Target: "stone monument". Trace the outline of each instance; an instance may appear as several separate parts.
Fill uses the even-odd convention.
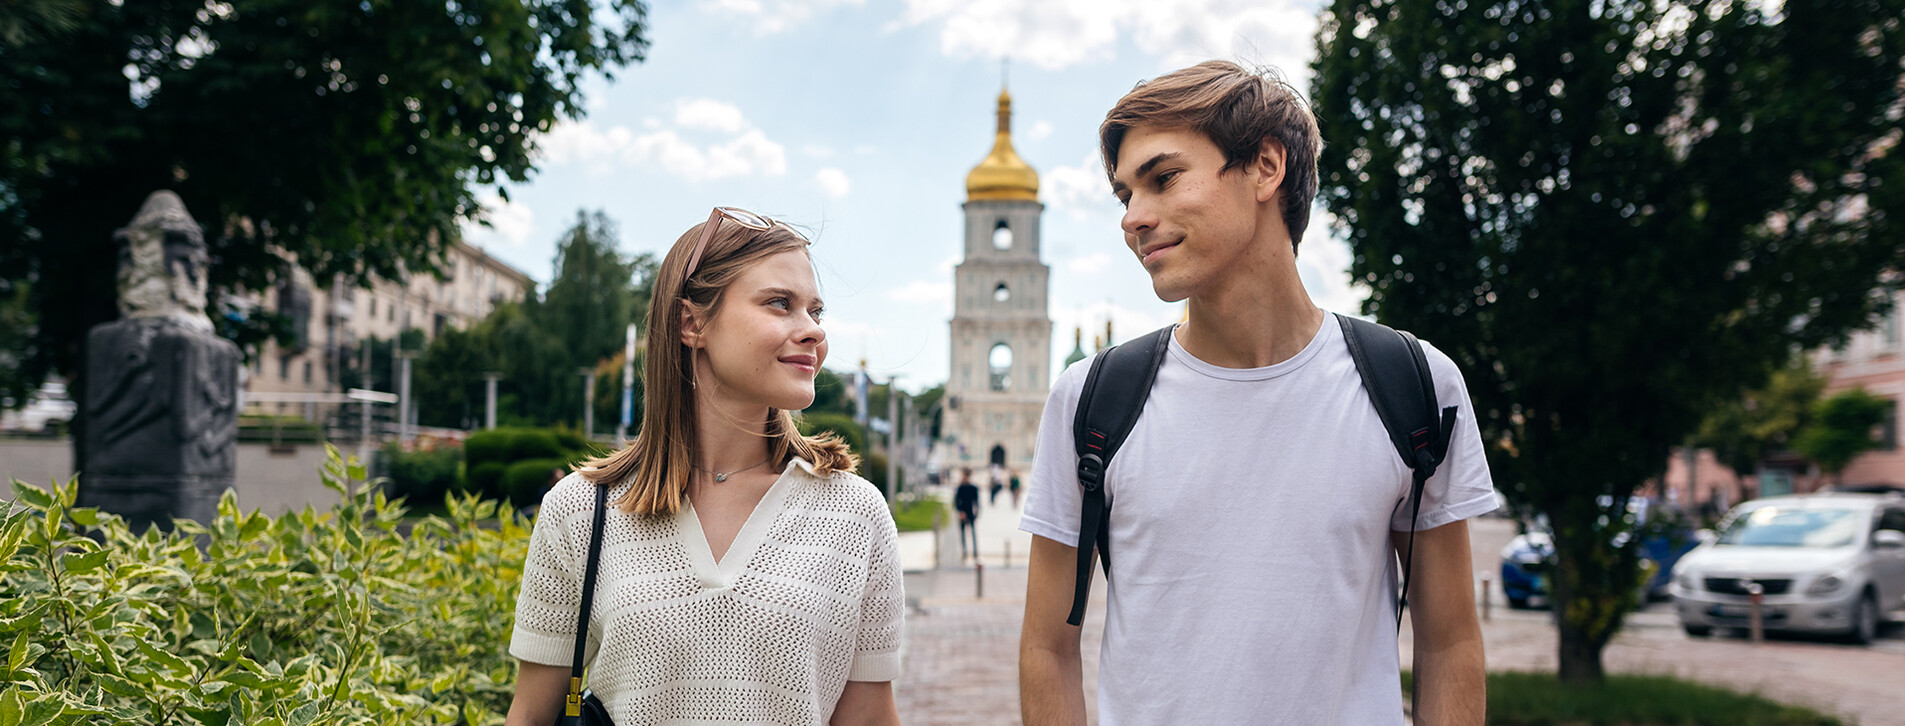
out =
[[[120,320],[97,326],[89,331],[86,370],[84,462],[80,466],[79,506],[95,506],[125,517],[136,533],[152,523],[169,530],[174,517],[207,522],[215,517],[218,498],[234,484],[238,373],[241,357],[236,345],[216,335],[206,314],[208,254],[202,231],[174,192],[163,190],[152,193],[129,225],[114,234],[119,246],[118,281]]]

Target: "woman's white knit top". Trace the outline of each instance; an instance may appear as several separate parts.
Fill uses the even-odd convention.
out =
[[[618,726],[653,724],[826,724],[848,681],[890,681],[898,678],[904,599],[895,525],[879,490],[851,472],[819,477],[808,462],[795,458],[759,502],[717,565],[692,506],[672,516],[635,516],[610,505],[606,518],[586,650],[589,688],[603,701]],[[570,667],[595,498],[593,483],[571,474],[545,495],[529,546],[510,653],[525,662]],[[611,502],[627,488],[626,482],[610,490]]]

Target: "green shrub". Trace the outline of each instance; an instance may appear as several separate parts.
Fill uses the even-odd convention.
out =
[[[1553,673],[1496,672],[1487,674],[1487,725],[1498,726],[1843,726],[1843,721],[1805,708],[1782,704],[1765,698],[1665,676],[1635,675],[1609,675],[1603,683],[1579,687],[1562,684]],[[1403,671],[1402,687],[1406,693],[1413,683],[1410,672]]]
[[[564,458],[566,452],[552,431],[532,429],[515,430],[508,452],[509,459],[516,461],[543,458]]]
[[[501,461],[490,461],[467,466],[464,492],[473,493],[484,499],[500,499],[505,495],[502,481],[509,465]]]
[[[393,442],[384,447],[383,453],[388,464],[388,481],[386,490],[391,499],[402,498],[412,505],[440,503],[446,493],[456,488],[459,469],[462,462],[462,451],[457,447],[445,445],[426,451],[404,451],[399,443]]]
[[[903,501],[894,513],[895,522],[899,531],[927,531],[933,529],[934,516],[938,514],[942,526],[947,526],[953,521],[943,502],[935,498],[918,498],[911,501]]]
[[[0,723],[120,726],[151,724],[501,724],[513,689],[515,662],[506,653],[528,533],[524,523],[473,497],[451,498],[446,515],[405,524],[404,510],[364,482],[363,467],[341,460],[334,449],[320,476],[343,500],[330,511],[305,510],[274,518],[240,511],[232,493],[220,500],[216,520],[202,524],[181,521],[176,532],[132,534],[120,517],[74,506],[76,483],[47,491],[14,481],[17,503],[6,503],[0,519],[0,702]]]
[[[502,478],[502,489],[508,500],[518,508],[538,504],[551,483],[552,472],[559,470],[566,474],[569,470],[562,459],[532,459],[509,464]]]
[[[798,430],[804,435],[813,435],[820,432],[831,431],[844,440],[855,453],[863,455],[867,454],[865,430],[850,417],[843,414],[828,412],[810,412],[802,415],[798,421]]]
[[[512,429],[490,429],[473,432],[465,440],[463,446],[466,460],[473,466],[484,462],[501,461],[507,458]]]

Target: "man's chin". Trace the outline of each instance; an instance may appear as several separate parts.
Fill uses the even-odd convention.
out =
[[[1186,299],[1191,295],[1188,286],[1183,285],[1181,281],[1169,280],[1153,276],[1153,286],[1155,295],[1162,301],[1168,303],[1175,303]]]

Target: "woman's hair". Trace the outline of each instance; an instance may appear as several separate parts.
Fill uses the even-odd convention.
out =
[[[643,515],[672,515],[681,509],[692,474],[698,433],[692,349],[682,343],[681,322],[685,308],[701,320],[704,329],[717,318],[726,290],[748,267],[775,254],[792,250],[806,252],[808,242],[779,224],[760,232],[722,218],[691,279],[683,280],[688,259],[706,223],[693,226],[677,240],[657,270],[652,300],[645,325],[644,410],[639,434],[625,449],[582,463],[579,474],[599,486],[614,486],[626,480],[633,486],[615,502],[625,511]],[[766,415],[764,436],[768,439],[768,464],[782,470],[795,456],[807,460],[821,476],[857,468],[858,459],[844,442],[831,433],[810,437],[799,434],[791,412],[770,408]]]

